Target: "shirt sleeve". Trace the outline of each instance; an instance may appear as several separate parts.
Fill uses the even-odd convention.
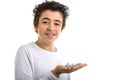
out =
[[[15,80],[36,80],[34,77],[34,71],[32,62],[30,58],[30,56],[27,51],[28,50],[26,50],[22,47],[23,48],[19,48],[16,55],[15,60]],[[51,73],[53,72],[48,72],[47,74],[37,80],[58,80],[58,78]]]
[[[58,80],[60,78],[58,78],[51,73],[53,72],[50,72],[45,75],[47,76],[44,76],[38,80]]]

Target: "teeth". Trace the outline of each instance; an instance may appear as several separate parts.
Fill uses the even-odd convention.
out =
[[[53,34],[48,34],[48,37],[51,38],[53,37]]]
[[[53,36],[51,33],[49,36]]]

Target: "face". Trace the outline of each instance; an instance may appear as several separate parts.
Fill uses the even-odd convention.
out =
[[[47,10],[43,12],[39,19],[39,22],[37,26],[35,26],[35,31],[39,32],[38,33],[38,35],[39,41],[44,43],[47,44],[53,43],[59,36],[61,32],[63,22],[63,18],[60,12],[56,11]]]

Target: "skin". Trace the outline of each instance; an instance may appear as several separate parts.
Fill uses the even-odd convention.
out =
[[[59,36],[62,30],[63,18],[61,13],[57,11],[56,11],[47,10],[43,12],[39,19],[39,23],[36,25],[34,25],[35,31],[37,31],[38,35],[38,40],[36,42],[37,45],[42,48],[46,50],[51,52],[55,52],[56,51],[56,47],[54,46],[54,42]],[[60,74],[65,73],[70,73],[82,68],[83,67],[87,66],[87,64],[81,63],[76,63],[74,67],[72,66],[58,65],[58,67],[57,65],[55,69],[51,71],[56,77],[59,77]]]
[[[78,63],[73,66],[72,66],[59,65],[53,70],[52,71],[52,72],[55,76],[59,78],[60,74],[65,73],[70,73],[78,70],[88,65],[84,63]]]
[[[62,15],[61,16],[60,12],[48,10],[44,11],[39,19],[39,24],[33,28],[35,28],[35,31],[39,32],[38,33],[38,40],[36,41],[36,45],[37,44],[42,48],[48,51],[54,52],[55,50],[56,52],[56,49],[53,43],[59,36],[61,32],[62,26],[63,22],[62,24],[63,20]]]

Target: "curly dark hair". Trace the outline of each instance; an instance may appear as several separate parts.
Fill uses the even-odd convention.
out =
[[[62,14],[63,18],[63,20],[62,31],[64,29],[66,21],[66,19],[69,15],[68,10],[69,12],[69,8],[66,6],[58,2],[52,1],[48,1],[46,0],[46,1],[40,4],[36,5],[34,9],[33,10],[34,15],[33,13],[34,17],[34,24],[38,25],[39,19],[43,11],[47,10],[58,11]]]

